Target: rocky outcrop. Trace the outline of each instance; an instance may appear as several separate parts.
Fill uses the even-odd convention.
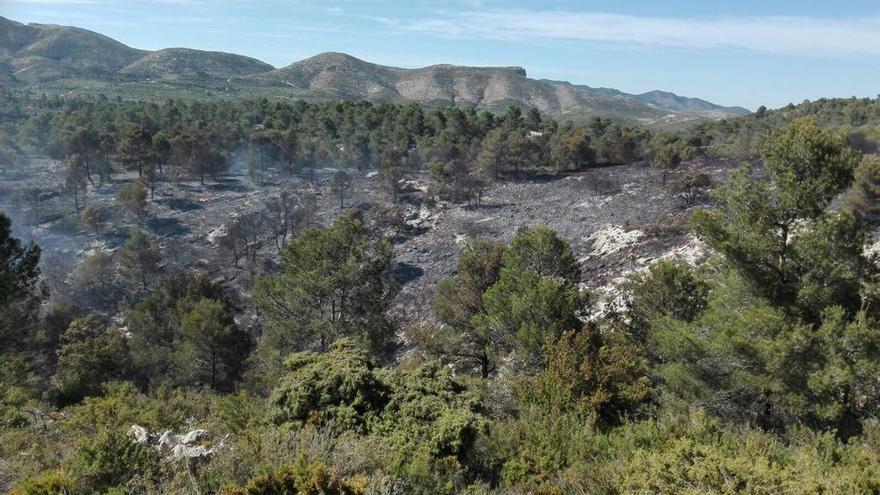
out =
[[[151,433],[145,428],[139,425],[132,425],[129,430],[129,435],[133,437],[134,442],[149,446],[160,452],[168,460],[195,460],[208,458],[224,447],[226,437],[216,438],[205,430],[197,429],[181,434],[175,434],[168,429],[161,434]]]
[[[589,236],[587,240],[592,242],[592,251],[589,256],[592,257],[604,257],[618,252],[634,245],[643,237],[644,233],[636,229],[627,229],[619,225],[605,224]]]

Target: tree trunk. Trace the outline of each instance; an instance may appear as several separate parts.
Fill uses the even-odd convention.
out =
[[[88,159],[84,159],[86,160],[83,160],[85,167],[86,176],[88,180],[93,186],[95,185],[94,181],[92,177],[90,165]]]
[[[211,356],[211,386],[212,390],[216,390],[216,360],[217,362],[216,354],[216,350],[212,347]]]

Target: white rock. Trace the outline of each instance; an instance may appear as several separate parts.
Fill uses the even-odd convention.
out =
[[[208,457],[213,454],[213,449],[208,449],[203,446],[190,447],[182,444],[178,444],[173,448],[171,456],[174,460]]]
[[[604,257],[618,252],[637,243],[643,237],[644,233],[638,229],[624,230],[620,225],[605,224],[587,238],[587,241],[592,241],[592,251],[589,256],[592,257]]]
[[[211,231],[207,236],[208,241],[212,244],[216,244],[220,237],[224,236],[226,233],[226,228],[225,224],[221,224],[216,228]]]
[[[204,439],[208,437],[208,432],[204,430],[193,430],[183,435],[179,435],[177,440],[179,444],[191,445]]]
[[[138,425],[132,425],[129,430],[128,433],[134,437],[136,443],[144,444],[148,443],[149,439],[149,435],[148,431],[144,428]]]
[[[172,449],[175,443],[174,436],[170,430],[166,430],[159,439],[158,444],[158,448],[167,448]]]
[[[138,425],[132,425],[129,430],[129,434],[133,436],[136,442],[152,447],[168,459],[174,460],[203,458],[211,456],[217,451],[223,448],[226,436],[216,441],[208,448],[200,443],[212,437],[207,431],[199,429],[175,436],[172,431],[167,430],[157,439],[156,435],[150,434],[148,430]]]

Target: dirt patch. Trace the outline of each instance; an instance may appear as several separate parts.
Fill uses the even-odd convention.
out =
[[[430,303],[437,280],[455,273],[457,252],[466,238],[482,236],[507,242],[519,229],[546,224],[570,241],[573,251],[582,264],[584,286],[599,287],[644,263],[680,248],[683,258],[693,241],[680,231],[649,228],[653,225],[665,225],[687,211],[682,201],[663,187],[661,174],[643,164],[632,164],[565,175],[498,182],[488,190],[480,207],[421,201],[428,182],[426,175],[410,176],[399,206],[405,221],[391,232],[396,254],[394,272],[403,285],[394,310],[403,323],[430,319]],[[313,177],[301,177],[270,170],[263,185],[255,185],[242,173],[234,173],[203,185],[196,181],[164,182],[158,185],[145,217],[140,220],[124,213],[113,197],[118,186],[137,178],[131,174],[115,176],[112,183],[90,188],[86,201],[105,204],[113,211],[113,220],[97,234],[81,225],[70,200],[59,192],[63,181],[62,165],[52,160],[33,160],[27,170],[14,176],[0,176],[0,206],[13,216],[17,236],[42,244],[48,260],[63,258],[73,263],[96,249],[113,249],[123,243],[129,227],[136,225],[156,236],[165,253],[166,263],[207,271],[238,289],[246,302],[250,278],[242,268],[235,269],[228,254],[218,249],[217,237],[223,233],[223,224],[232,217],[264,209],[268,200],[289,189],[295,196],[311,192],[317,199],[316,224],[326,225],[343,210],[329,188],[334,169],[318,169]],[[367,210],[376,204],[387,204],[388,197],[374,172],[351,172],[353,181],[344,206]],[[720,180],[734,164],[722,162],[709,164],[688,164]],[[262,258],[273,260],[276,247],[268,241],[260,253]]]

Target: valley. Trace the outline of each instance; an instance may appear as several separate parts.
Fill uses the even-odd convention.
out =
[[[355,2],[329,7],[302,2],[52,1],[7,3],[46,21],[52,8],[86,24],[161,48],[188,39],[198,46],[272,55],[258,40],[288,41],[282,53],[320,53],[279,67],[248,56],[178,47],[144,50],[84,28],[0,19],[0,492],[16,495],[168,494],[219,495],[673,495],[880,494],[880,98],[820,98],[770,109],[758,103],[784,86],[786,98],[860,57],[871,59],[872,21],[789,17],[682,17],[683,7],[662,5],[662,16],[481,5]],[[524,67],[412,63],[408,68],[370,63],[336,49],[376,54],[384,60],[524,60],[545,74],[605,77],[643,88],[674,85],[756,103],[755,112],[657,90],[638,93],[532,77]],[[865,45],[831,61],[853,38]],[[836,93],[862,88],[841,76]]]

